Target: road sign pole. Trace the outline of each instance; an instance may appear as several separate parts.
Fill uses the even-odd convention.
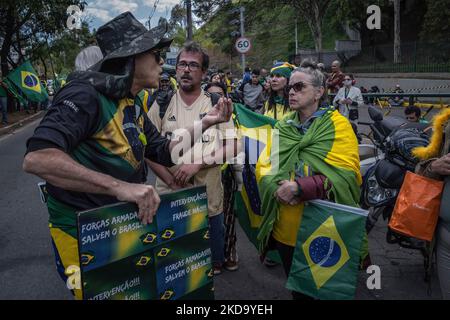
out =
[[[244,19],[244,13],[245,9],[242,5],[240,8],[240,13],[241,31],[241,37],[245,37]],[[246,63],[246,61],[245,54],[241,54],[241,62],[242,64],[243,74],[245,73]]]

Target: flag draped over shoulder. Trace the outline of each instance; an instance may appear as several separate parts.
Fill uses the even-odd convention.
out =
[[[309,201],[304,210],[302,223],[298,234],[296,247],[286,287],[291,290],[298,292],[320,299],[354,299],[358,274],[358,267],[362,243],[365,233],[365,222],[367,215],[367,211],[348,206],[340,205],[326,201],[315,200]]]
[[[235,210],[241,226],[251,242],[257,247],[257,234],[262,220],[263,214],[261,210],[261,202],[255,174],[255,166],[262,152],[270,142],[272,129],[276,122],[274,119],[255,113],[244,106],[240,104],[234,104],[234,118],[238,131],[243,143],[246,161],[243,170],[243,185],[242,190],[236,194],[235,203]]]
[[[280,210],[284,210],[302,215],[303,203],[296,206],[290,206],[280,205],[273,196],[279,187],[278,182],[284,180],[290,180],[295,170],[302,162],[316,172],[326,176],[326,182],[331,182],[328,198],[337,203],[357,207],[359,202],[361,179],[357,139],[348,120],[332,107],[321,107],[321,116],[315,119],[304,135],[290,123],[297,118],[297,113],[289,114],[275,125],[272,140],[278,141],[278,145],[274,145],[270,151],[264,150],[258,160],[256,167],[256,176],[264,214],[259,231],[258,238],[260,244],[259,248],[262,252],[267,244],[275,222],[278,218]],[[275,158],[277,166],[273,166]]]
[[[30,100],[36,102],[40,102],[44,101],[48,99],[48,95],[46,89],[42,86],[38,77],[30,62],[26,61],[21,65],[8,74],[6,78],[19,88],[24,95]]]

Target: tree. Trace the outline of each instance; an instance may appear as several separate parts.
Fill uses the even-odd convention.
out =
[[[231,2],[232,1],[222,0],[192,0],[193,10],[195,14],[202,22],[206,22],[216,14],[218,9]]]
[[[450,42],[450,27],[449,23],[450,19],[450,0],[426,0],[427,9],[421,31],[420,36],[421,40],[430,41]]]
[[[83,10],[86,4],[86,2],[78,0],[55,0],[51,1],[43,0],[23,0],[19,1],[11,0],[0,0],[0,32],[0,36],[3,40],[0,52],[1,70],[3,75],[8,74],[11,68],[15,68],[19,62],[23,61],[26,56],[30,56],[42,49],[41,47],[46,44],[47,40],[50,40],[59,33],[66,29],[67,16],[66,11],[69,5],[77,5]],[[16,63],[12,57],[15,52],[19,57],[18,62]]]
[[[315,45],[316,52],[320,52],[323,48],[322,45],[323,37],[322,30],[323,20],[327,12],[329,6],[333,0],[284,0],[283,3],[293,6],[300,14],[307,23],[313,36]]]
[[[171,16],[169,21],[170,31],[175,31],[177,27],[185,28],[186,26],[186,10],[182,5],[178,4],[172,8],[171,12]]]

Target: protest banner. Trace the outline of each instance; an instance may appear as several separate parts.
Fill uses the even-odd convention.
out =
[[[211,249],[209,236],[206,187],[202,186],[183,190],[173,193],[160,195],[161,202],[153,223],[145,226],[139,221],[137,205],[130,203],[120,203],[78,213],[78,239],[83,295],[84,299],[104,300],[109,299],[180,299],[191,296],[206,299],[213,299]]]

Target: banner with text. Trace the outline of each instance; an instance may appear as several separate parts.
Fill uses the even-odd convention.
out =
[[[78,213],[78,236],[81,273],[83,286],[83,298],[97,300],[121,299],[138,300],[161,299],[184,299],[193,297],[200,299],[213,299],[213,290],[210,240],[209,236],[206,187],[202,186],[183,190],[173,193],[160,195],[161,202],[153,223],[146,226],[142,225],[138,218],[138,209],[135,204],[121,203]]]

